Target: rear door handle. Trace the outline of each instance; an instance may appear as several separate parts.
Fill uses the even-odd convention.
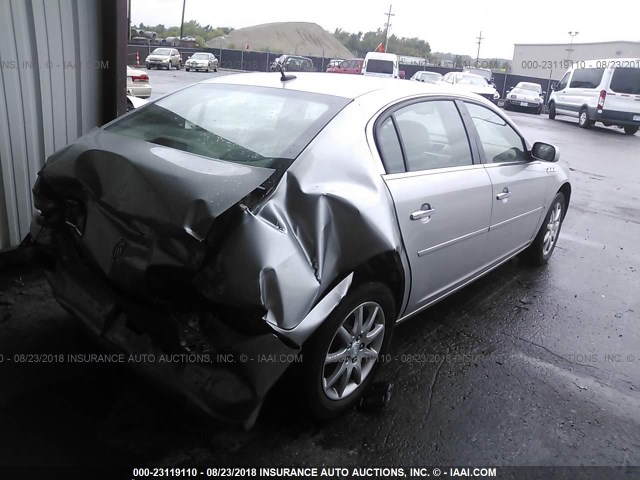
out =
[[[504,187],[503,191],[500,193],[496,195],[496,200],[502,200],[510,197],[511,196],[511,192],[509,191],[508,187]]]
[[[429,217],[435,213],[435,209],[431,208],[430,204],[426,203],[421,206],[420,210],[415,211],[410,214],[410,219],[413,221],[422,219],[426,217]]]

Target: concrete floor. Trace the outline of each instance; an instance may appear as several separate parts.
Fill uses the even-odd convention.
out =
[[[543,116],[509,112],[531,141],[548,141],[561,147],[562,162],[572,168],[573,197],[558,245],[548,266],[537,269],[522,267],[515,259],[417,317],[396,327],[391,357],[378,376],[393,382],[393,396],[387,408],[375,415],[353,411],[334,421],[320,424],[309,419],[299,404],[301,397],[292,381],[280,383],[270,396],[254,430],[245,433],[186,412],[182,404],[120,366],[87,364],[27,364],[14,361],[14,353],[100,352],[100,348],[55,303],[39,271],[16,269],[0,273],[0,426],[0,464],[104,464],[123,463],[237,465],[309,464],[348,465],[640,465],[640,202],[640,134],[628,136],[613,128],[580,129],[574,119],[549,120]],[[152,71],[155,96],[176,82],[159,74],[204,78],[207,74]]]

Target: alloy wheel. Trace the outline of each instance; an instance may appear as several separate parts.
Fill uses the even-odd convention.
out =
[[[560,229],[561,218],[562,214],[562,208],[560,203],[556,203],[552,211],[551,211],[547,225],[547,230],[545,233],[543,241],[543,253],[545,256],[549,255],[554,246],[557,239],[558,233]]]
[[[377,360],[384,340],[385,331],[385,317],[383,309],[378,303],[370,301],[361,304],[350,312],[343,321],[334,336],[326,353],[322,370],[322,385],[325,395],[332,400],[341,400],[349,396],[361,385],[371,372]]]

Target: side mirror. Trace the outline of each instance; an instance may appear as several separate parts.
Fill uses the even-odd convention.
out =
[[[556,86],[555,85],[551,85],[551,91],[555,91],[556,90]]]
[[[558,162],[560,157],[558,148],[553,145],[542,142],[535,142],[532,147],[531,151],[531,155],[534,159],[539,160],[550,162]]]

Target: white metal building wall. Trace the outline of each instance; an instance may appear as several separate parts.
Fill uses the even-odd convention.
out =
[[[559,80],[566,71],[565,65],[569,65],[570,61],[562,63],[566,60],[575,61],[597,59],[630,58],[640,58],[640,42],[620,41],[606,42],[562,44],[515,44],[511,73],[517,75],[533,76],[555,80]]]
[[[100,60],[100,41],[99,0],[0,0],[0,249],[16,246],[27,233],[33,210],[31,188],[46,158],[97,125],[101,116],[101,80],[100,69],[106,67]]]

